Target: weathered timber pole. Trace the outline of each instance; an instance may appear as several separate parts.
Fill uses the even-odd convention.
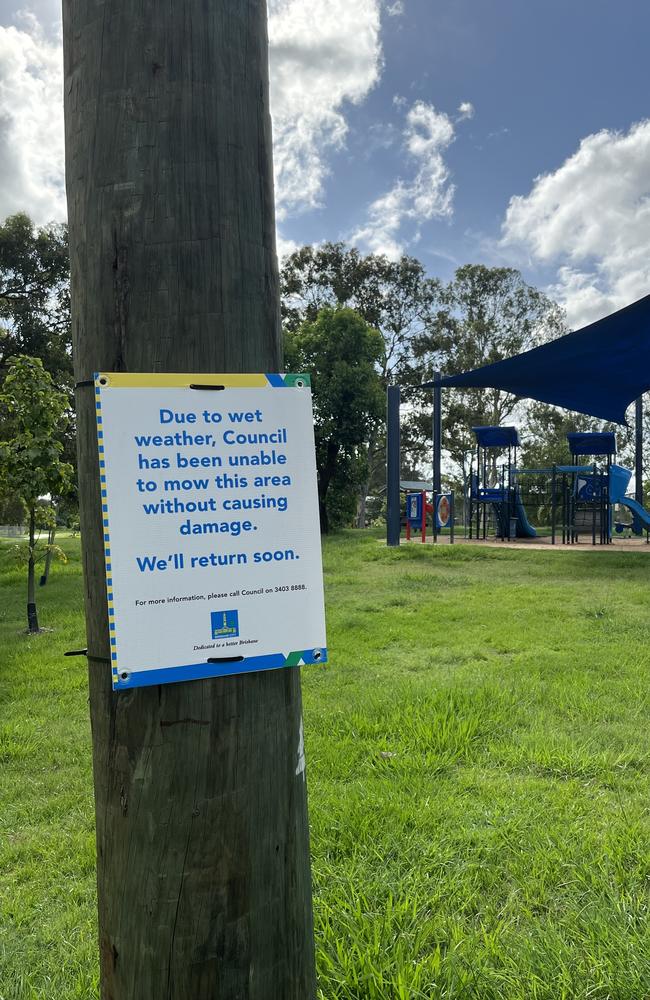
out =
[[[268,90],[266,0],[188,0],[163,4],[154,0],[63,0],[67,179],[71,249],[75,378],[84,382],[96,371],[276,372],[281,364]],[[306,789],[302,759],[300,677],[293,669],[112,693],[109,651],[93,390],[78,388],[79,468],[97,832],[101,997],[110,1000],[312,1000],[315,989]]]

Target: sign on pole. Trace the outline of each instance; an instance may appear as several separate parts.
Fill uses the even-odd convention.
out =
[[[97,373],[95,383],[113,686],[119,689],[327,661],[313,422],[308,375],[213,375]]]

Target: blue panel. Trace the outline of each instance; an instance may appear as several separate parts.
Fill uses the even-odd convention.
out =
[[[617,503],[624,497],[633,473],[624,467],[615,464],[611,464],[610,471],[609,495],[611,503]]]
[[[125,690],[137,687],[196,680],[283,668],[288,668],[285,655],[281,653],[253,657],[249,657],[237,662],[208,663],[204,662],[173,667],[137,671],[129,674],[128,679],[124,680],[118,675],[114,689]],[[314,658],[313,649],[303,651],[302,660],[306,665],[326,663],[328,659],[326,648],[320,648],[320,658]]]
[[[478,445],[483,448],[517,446],[519,445],[519,438],[517,428],[510,426],[503,427],[497,426],[483,426],[481,427],[473,427],[472,430],[476,437]]]
[[[532,398],[604,419],[625,424],[625,410],[634,400],[650,389],[650,294],[623,309],[581,329],[535,349],[505,360],[462,374],[443,377],[440,383],[443,387],[496,387],[524,398]],[[435,383],[425,383],[425,388],[432,388]]]
[[[420,527],[422,522],[422,493],[411,493],[406,495],[406,515],[412,527]]]

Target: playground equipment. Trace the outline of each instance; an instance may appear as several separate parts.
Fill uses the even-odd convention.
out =
[[[516,427],[483,426],[471,428],[477,440],[476,471],[472,459],[470,463],[468,502],[468,519],[469,537],[487,538],[493,518],[496,535],[504,540],[517,537],[536,537],[536,531],[529,523],[521,498],[515,475],[519,437]],[[504,461],[498,462],[506,451],[508,456]]]
[[[420,531],[422,543],[426,543],[427,515],[431,515],[432,523],[433,541],[437,541],[438,534],[445,528],[449,528],[450,544],[454,543],[454,493],[434,493],[431,484],[402,481],[399,488],[405,492],[406,540],[410,542],[412,531]],[[427,499],[427,493],[432,494],[431,503]]]
[[[560,537],[563,544],[577,544],[585,535],[593,545],[611,543],[613,534],[628,529],[639,536],[646,532],[646,539],[650,544],[650,513],[633,497],[625,495],[633,472],[613,463],[616,452],[616,438],[613,432],[569,433],[567,437],[573,462],[568,465],[556,465],[546,468],[517,468],[518,431],[515,427],[473,427],[478,448],[470,466],[467,529],[470,538],[486,538],[492,534],[501,540],[538,537],[540,529],[555,545]],[[614,505],[625,507],[633,514],[631,523],[614,522]],[[580,463],[581,458],[600,459],[589,463]]]
[[[400,386],[389,386],[387,392],[387,483],[386,487],[387,503],[387,545],[392,546],[400,545],[402,521],[405,510],[404,492],[425,494],[422,499],[425,517],[427,505],[436,513],[433,519],[433,542],[437,541],[442,528],[449,527],[449,542],[454,543],[454,493],[442,492],[440,475],[441,429],[439,398],[434,403],[434,446],[433,479],[431,484],[411,483],[401,483],[400,476]],[[415,507],[415,519],[407,518],[408,534],[417,525],[422,532],[422,509]],[[426,542],[426,526],[425,522],[422,540]],[[427,491],[431,494],[430,505],[426,500]]]
[[[550,536],[551,544],[556,544],[561,532],[562,544],[575,544],[585,535],[590,536],[593,545],[610,543],[612,532],[612,512],[610,496],[610,473],[612,466],[612,457],[616,452],[616,441],[614,433],[569,433],[567,437],[573,462],[567,465],[556,465],[546,468],[516,468],[511,471],[511,479],[515,489],[517,500],[529,518],[537,523],[539,531]],[[603,462],[580,463],[581,457],[602,458]]]
[[[632,514],[632,521],[629,527],[633,534],[638,535],[646,534],[646,542],[650,544],[650,513],[633,497],[625,495],[632,475],[631,471],[620,466],[613,464],[610,469],[610,501],[612,505],[617,504],[629,510]],[[617,533],[621,533],[628,525],[621,522],[615,522],[614,528]]]
[[[474,428],[484,435],[477,443],[476,472],[473,468],[466,493],[465,526],[470,537],[486,537],[492,530],[498,538],[534,538],[543,533],[555,544],[560,536],[564,544],[573,544],[589,534],[593,544],[610,544],[613,534],[627,530],[650,537],[650,513],[642,505],[642,403],[639,395],[636,399],[635,469],[636,497],[625,495],[632,473],[613,463],[616,450],[615,434],[568,434],[573,464],[539,469],[517,468],[517,428]],[[636,356],[609,373],[606,381],[585,378],[580,366],[598,364],[597,371],[602,372],[602,345],[614,329],[632,340],[644,333],[646,317],[650,312],[650,295],[632,306],[575,333],[511,359],[458,375],[442,377],[434,372],[434,380],[418,388],[433,390],[433,496],[437,504],[441,496],[441,392],[443,387],[497,387],[597,416],[622,422],[633,384],[643,393],[648,376],[639,374]],[[389,386],[387,396],[387,545],[400,545],[403,498],[400,488],[400,386]],[[617,505],[630,511],[632,523],[614,522],[613,507]],[[602,460],[581,465],[582,456]],[[508,450],[507,461],[500,460]]]

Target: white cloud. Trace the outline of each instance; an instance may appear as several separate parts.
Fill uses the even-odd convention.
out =
[[[299,249],[299,244],[291,239],[283,237],[279,230],[276,235],[276,242],[278,261],[281,267],[283,259]]]
[[[369,205],[367,222],[352,235],[352,241],[364,244],[372,253],[382,253],[392,258],[398,258],[407,244],[419,241],[421,224],[434,218],[451,217],[453,210],[454,186],[450,183],[449,172],[442,155],[454,138],[454,126],[448,115],[438,111],[431,105],[418,100],[408,112],[404,134],[405,146],[416,171],[410,181],[398,179],[393,188]],[[412,223],[410,237],[403,236],[402,229],[406,222]]]
[[[328,169],[326,159],[328,153],[343,146],[348,129],[344,113],[346,103],[359,104],[379,80],[382,63],[380,36],[380,0],[275,0],[271,0],[269,28],[271,76],[271,103],[273,120],[277,215],[280,220],[292,213],[319,206]]]
[[[650,122],[642,120],[625,133],[604,130],[586,137],[575,152],[553,173],[536,178],[530,194],[511,198],[503,225],[503,243],[525,249],[536,262],[557,266],[557,280],[549,290],[566,306],[571,326],[581,326],[650,293]]]
[[[0,190],[0,219],[19,210],[27,211],[36,223],[65,219],[63,103],[62,94],[62,63],[60,38],[48,39],[33,16],[22,15],[22,27],[0,27],[0,175],[2,179]]]
[[[475,108],[471,102],[462,102],[458,108],[458,115],[457,121],[469,120],[473,118],[475,113]]]
[[[390,17],[401,16],[404,14],[405,10],[404,0],[393,0],[393,2],[387,2],[386,7],[386,12]]]
[[[382,0],[285,0],[270,0],[269,24],[274,145],[278,218],[319,205],[327,172],[327,154],[343,146],[348,129],[344,105],[361,102],[378,81],[382,66],[380,26]],[[0,196],[0,217],[24,208],[39,222],[66,217],[63,179],[64,145],[62,97],[62,63],[60,29],[56,35],[46,34],[34,15],[21,15],[20,26],[0,27],[0,168],[3,180]],[[53,8],[43,0],[38,11],[46,21]]]

